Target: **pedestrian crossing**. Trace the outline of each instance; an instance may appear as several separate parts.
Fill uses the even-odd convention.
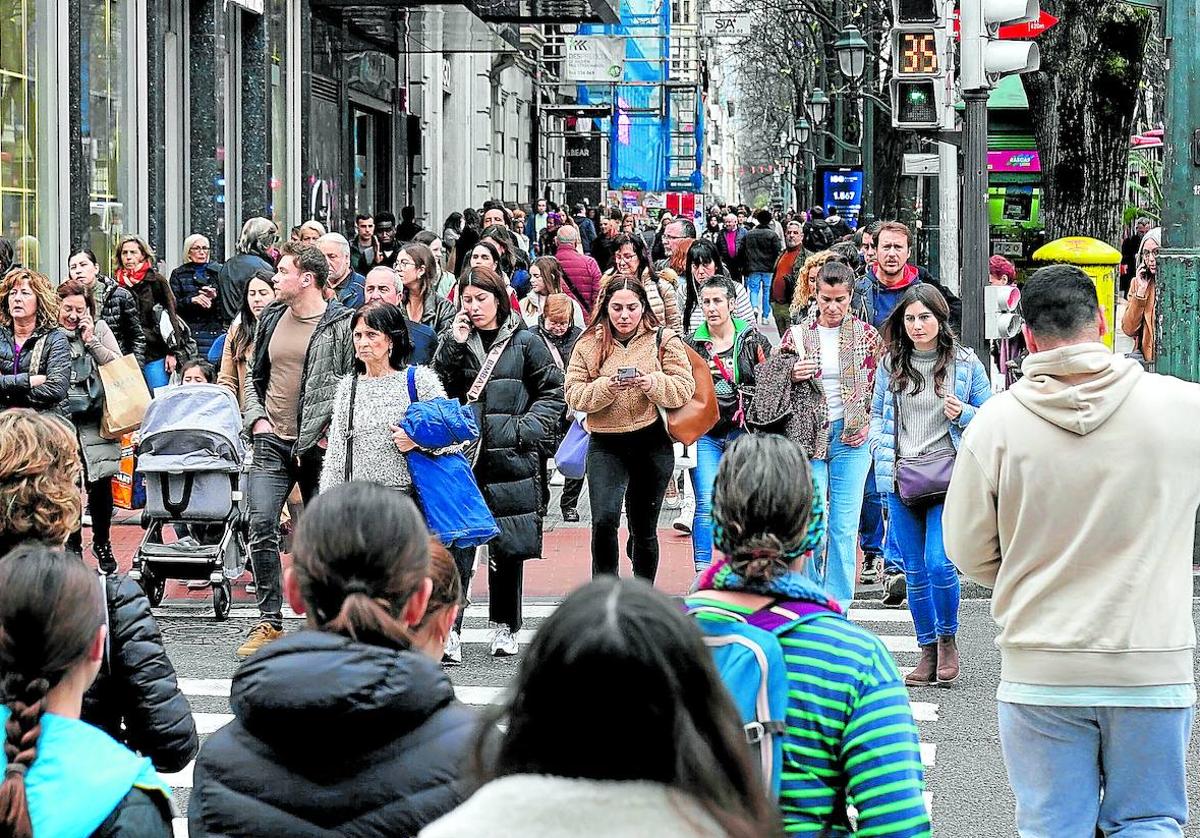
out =
[[[487,654],[488,636],[486,604],[474,604],[467,609],[462,636],[465,666],[449,669],[452,679],[473,682],[455,684],[455,692],[461,703],[481,708],[504,701],[509,684],[517,669],[513,666],[487,668],[482,677],[490,683],[477,683],[481,674],[472,670],[472,658]],[[228,704],[233,677],[214,677],[212,663],[187,654],[176,659],[180,688],[193,705],[196,724],[202,741],[234,720]],[[892,610],[868,606],[851,608],[848,616],[876,633],[893,656],[902,671],[915,665],[919,652],[908,610]],[[932,777],[937,760],[936,736],[939,719],[939,704],[914,698],[931,698],[931,690],[914,694],[910,704],[921,735],[920,751],[929,787],[935,787]],[[168,603],[154,611],[164,624],[195,619],[211,619],[208,602]],[[528,626],[516,634],[523,648],[533,639],[541,622],[553,613],[557,603],[527,603],[523,609]],[[188,796],[193,784],[193,765],[189,764],[183,771],[162,776],[174,791],[177,806],[185,813]],[[230,617],[252,620],[258,616],[256,608],[236,605]],[[297,629],[302,616],[285,609],[286,629]],[[173,824],[176,836],[187,836],[186,817],[178,817]],[[236,666],[230,657],[230,663],[223,675],[231,676]],[[932,812],[933,792],[926,792],[926,801]],[[205,666],[206,672],[194,671],[198,664]],[[172,643],[168,641],[167,652],[172,653]]]

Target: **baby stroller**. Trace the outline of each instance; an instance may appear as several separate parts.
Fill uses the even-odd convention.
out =
[[[146,503],[141,522],[146,531],[134,557],[131,577],[139,582],[153,606],[161,604],[167,579],[206,581],[211,585],[216,620],[227,619],[231,606],[231,582],[242,574],[248,555],[243,466],[246,451],[241,436],[241,416],[235,397],[224,387],[208,384],[168,388],[150,402],[141,426],[137,465],[145,478]],[[164,544],[163,529],[169,523],[180,536],[186,527],[205,534],[200,539],[188,538]]]

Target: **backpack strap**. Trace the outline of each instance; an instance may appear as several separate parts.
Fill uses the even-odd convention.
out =
[[[749,615],[746,619],[746,623],[774,634],[779,634],[788,629],[826,614],[841,616],[825,604],[808,601],[790,601],[780,600]]]
[[[407,369],[406,379],[410,403],[417,403],[419,400],[415,379],[416,375],[415,370],[415,366],[410,365]]]

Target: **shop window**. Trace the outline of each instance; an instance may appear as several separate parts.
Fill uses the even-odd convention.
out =
[[[131,53],[128,43],[128,3],[108,0],[85,0],[81,5],[82,19],[80,25],[81,49],[80,61],[81,83],[80,119],[82,175],[89,195],[89,213],[86,238],[104,272],[109,274],[116,269],[116,242],[130,231],[127,224],[131,209],[130,144],[131,134],[124,125],[129,109],[126,92],[130,89]]]
[[[38,138],[39,105],[45,107],[38,97],[47,94],[38,83],[39,48],[38,27],[46,24],[39,19],[35,0],[16,0],[5,5],[0,13],[0,234],[15,245],[17,259],[23,264],[41,268],[39,187],[42,158],[50,152]]]

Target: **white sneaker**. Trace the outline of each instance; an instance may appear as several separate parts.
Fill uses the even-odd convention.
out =
[[[694,519],[695,511],[694,503],[689,502],[684,504],[678,517],[672,523],[673,529],[682,534],[689,535],[692,533],[692,524]]]
[[[505,624],[498,624],[491,634],[490,649],[492,657],[513,656],[518,653],[518,642],[511,632],[509,626]]]
[[[456,666],[461,665],[462,661],[462,651],[460,634],[457,630],[451,629],[446,639],[442,661],[443,665]]]

